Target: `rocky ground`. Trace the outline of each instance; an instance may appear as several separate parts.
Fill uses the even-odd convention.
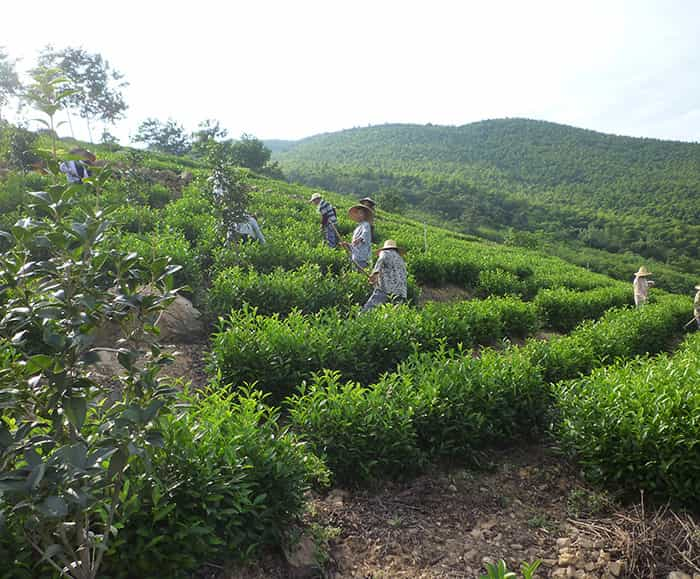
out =
[[[649,508],[643,514],[640,505],[620,508],[607,496],[585,487],[575,472],[551,447],[538,445],[491,453],[488,466],[479,470],[452,469],[445,467],[405,483],[386,483],[373,490],[336,490],[313,499],[307,523],[314,539],[302,540],[300,556],[293,566],[273,554],[245,569],[221,570],[209,576],[219,579],[252,579],[315,576],[335,579],[478,578],[488,564],[504,558],[511,569],[518,570],[523,562],[543,561],[536,577],[572,577],[584,579],[645,578],[700,579],[700,534],[692,518]]]

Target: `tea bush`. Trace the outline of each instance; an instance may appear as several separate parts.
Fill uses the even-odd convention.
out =
[[[333,471],[339,471],[343,480],[363,481],[374,476],[407,474],[418,463],[418,459],[455,458],[463,461],[472,459],[477,451],[491,446],[513,443],[538,434],[555,418],[551,383],[609,364],[615,360],[635,356],[641,347],[659,352],[681,331],[683,316],[687,314],[690,299],[668,297],[641,309],[613,310],[597,322],[586,322],[570,335],[546,342],[531,342],[524,348],[511,347],[504,352],[485,349],[477,360],[468,352],[441,348],[435,353],[416,354],[371,386],[364,388],[354,383],[343,385],[338,374],[317,376],[287,401],[295,428],[310,441],[317,452],[323,453]],[[362,412],[343,411],[345,404],[372,414],[372,426],[366,423]],[[348,449],[355,445],[360,449],[348,462]],[[365,431],[373,433],[374,447],[365,440]],[[393,437],[398,435],[395,419],[401,424],[400,444]],[[384,415],[379,401],[386,401],[387,409]],[[391,433],[382,435],[381,428],[385,428]],[[620,335],[620,341],[611,338],[616,334]],[[406,470],[401,470],[402,455]]]
[[[286,314],[294,309],[308,313],[335,306],[340,311],[347,311],[352,305],[365,302],[371,289],[363,275],[351,272],[344,272],[337,276],[324,274],[317,264],[307,264],[295,270],[286,271],[279,268],[268,274],[262,274],[254,270],[244,270],[240,267],[230,268],[223,271],[213,280],[209,295],[209,310],[216,315],[226,315],[233,309],[239,309],[245,304],[256,307],[259,314],[269,315],[275,313]]]
[[[313,450],[323,457],[339,483],[365,482],[383,476],[396,477],[414,473],[423,465],[424,454],[417,448],[415,431],[412,421],[411,396],[406,389],[388,393],[377,388],[366,388],[354,382],[342,383],[338,372],[324,372],[288,400],[290,418],[294,426],[312,446]]]
[[[132,488],[131,498],[125,506],[125,521],[107,560],[110,575],[114,577],[183,577],[207,560],[246,559],[259,553],[263,547],[280,544],[286,530],[299,519],[305,508],[305,494],[313,484],[326,484],[329,476],[325,467],[288,428],[280,424],[278,410],[267,405],[261,392],[242,392],[227,395],[214,386],[202,398],[186,397],[187,408],[182,412],[165,418],[162,425],[164,443],[162,452],[154,457],[151,480],[134,479],[139,488]]]
[[[661,355],[654,359],[643,358],[627,363],[596,371],[586,378],[559,384],[556,389],[557,404],[561,419],[556,431],[564,447],[578,459],[590,480],[625,490],[632,496],[637,496],[640,489],[664,501],[670,497],[692,508],[700,507],[700,372],[698,368],[700,357],[700,335],[693,335],[674,356]]]
[[[182,267],[175,276],[176,285],[189,286],[193,290],[202,286],[202,272],[195,255],[183,234],[175,231],[169,232],[152,231],[142,235],[127,233],[121,234],[114,242],[117,248],[123,251],[134,252],[154,259],[160,257],[170,257],[173,263]]]
[[[611,308],[633,304],[633,293],[629,287],[623,286],[613,286],[593,289],[585,292],[578,292],[566,288],[546,289],[539,292],[534,300],[538,310],[540,318],[546,327],[562,332],[569,332],[584,319],[598,318]]]
[[[614,309],[609,311],[597,322],[585,322],[568,336],[555,338],[546,343],[530,343],[527,348],[545,373],[545,379],[549,382],[575,378],[580,374],[584,374],[599,366],[611,364],[618,358],[627,358],[646,353],[656,353],[662,351],[669,346],[672,339],[680,333],[692,306],[690,298],[677,296],[662,296],[657,302],[638,309]]]
[[[413,393],[414,423],[419,447],[432,457],[470,458],[475,451],[490,446],[531,438],[540,433],[547,420],[550,400],[539,368],[520,348],[510,348],[505,353],[486,349],[478,360],[459,351],[441,351],[436,355],[425,355],[411,360],[396,373],[387,377],[376,386],[384,391],[407,385]]]
[[[358,316],[355,309],[348,319],[333,309],[306,316],[294,310],[284,320],[278,315],[266,317],[247,307],[233,312],[227,320],[220,322],[219,331],[213,335],[212,359],[224,382],[236,385],[256,382],[262,388],[278,397],[284,396],[314,372],[325,368],[337,370],[347,379],[367,384],[414,352],[434,350],[442,344],[471,346],[496,342],[506,336],[526,336],[538,328],[534,305],[511,298],[494,298],[486,300],[447,304],[431,303],[418,310],[405,305],[383,307]]]

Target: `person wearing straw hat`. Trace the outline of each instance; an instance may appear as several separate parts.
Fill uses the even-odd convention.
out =
[[[647,303],[648,299],[649,288],[655,285],[653,281],[646,279],[653,274],[647,270],[645,266],[641,266],[639,270],[635,274],[633,285],[635,306],[639,307]]]
[[[696,294],[694,300],[694,315],[695,319],[698,329],[700,329],[700,285],[696,285],[694,289],[696,290]]]
[[[359,203],[368,207],[374,212],[375,212],[376,208],[376,202],[372,199],[369,197],[365,197],[361,199],[360,199]]]
[[[95,155],[85,149],[79,148],[74,148],[69,151],[71,155],[80,157],[77,159],[60,162],[59,170],[65,174],[69,184],[81,184],[84,178],[89,177],[89,173],[86,165],[93,164],[96,160]]]
[[[325,201],[319,193],[313,193],[309,202],[317,206],[321,219],[321,228],[326,242],[329,247],[333,248],[337,247],[340,241],[337,230],[337,217],[335,208],[329,202]]]
[[[403,251],[397,246],[396,241],[390,239],[385,241],[384,246],[377,251],[378,259],[369,278],[370,283],[374,285],[374,290],[361,310],[365,312],[389,301],[405,300],[407,296],[407,274],[406,265],[402,255]]]
[[[371,245],[372,241],[371,224],[373,213],[371,209],[364,205],[359,204],[350,208],[348,212],[349,217],[358,224],[353,233],[352,239],[351,243],[343,242],[340,244],[349,251],[351,260],[355,265],[363,269],[369,266],[371,255]]]
[[[365,197],[359,200],[359,204],[363,205],[367,207],[376,215],[376,202],[369,197]],[[371,230],[372,239],[376,241],[375,229],[373,219],[370,224]]]

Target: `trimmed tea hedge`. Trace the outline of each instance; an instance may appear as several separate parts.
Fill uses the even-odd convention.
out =
[[[397,476],[412,471],[421,460],[440,457],[468,459],[478,450],[492,445],[510,443],[541,432],[551,419],[552,399],[550,383],[611,363],[615,358],[630,358],[646,347],[651,353],[661,351],[680,331],[690,300],[670,296],[639,310],[627,309],[609,312],[598,323],[585,323],[569,336],[546,342],[532,342],[524,348],[512,348],[504,352],[484,351],[479,359],[473,359],[470,352],[440,350],[437,354],[416,355],[368,389],[354,383],[342,385],[340,376],[325,374],[302,387],[299,394],[288,399],[292,421],[301,434],[326,461],[338,478],[345,482],[356,482],[382,476]],[[586,364],[577,362],[582,351],[586,353]],[[354,449],[350,463],[346,449]],[[391,433],[383,439],[385,430]]]
[[[479,344],[492,344],[507,336],[527,336],[538,328],[535,305],[512,298],[492,298],[485,300],[447,304],[431,303],[420,309],[414,309],[404,305],[377,309],[363,315],[346,318],[333,309],[307,316],[293,310],[284,320],[278,314],[270,317],[259,315],[254,309],[246,308],[233,312],[214,335],[212,357],[216,369],[221,372],[224,383],[238,385],[256,382],[258,386],[278,397],[285,396],[303,381],[321,369],[338,370],[345,378],[368,384],[416,351],[436,350],[441,344],[473,346]]]
[[[559,384],[556,389],[557,406],[561,416],[557,433],[564,447],[577,458],[589,479],[637,495],[640,489],[664,501],[669,497],[693,508],[700,506],[700,346],[700,335],[696,334],[687,340],[675,356],[662,355],[654,359],[643,358],[594,372],[586,378]]]

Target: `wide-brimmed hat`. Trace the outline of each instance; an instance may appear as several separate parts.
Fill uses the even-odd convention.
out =
[[[70,155],[75,155],[79,156],[84,160],[90,163],[94,163],[97,159],[95,155],[87,149],[80,147],[75,147],[69,150]]]
[[[653,274],[647,270],[645,266],[641,266],[637,272],[636,271],[635,276],[650,276]]]
[[[351,218],[356,219],[356,216],[359,211],[365,212],[369,220],[370,220],[374,217],[374,213],[372,209],[368,206],[361,204],[353,206],[348,210],[348,214]]]
[[[310,203],[312,203],[317,200],[321,199],[321,195],[318,193],[313,193],[310,199],[309,200]]]
[[[385,250],[395,250],[403,255],[406,251],[402,248],[399,248],[395,240],[391,239],[387,239],[384,243],[383,247],[376,250],[377,256],[381,252]]]
[[[375,201],[369,197],[365,197],[361,199],[360,199],[359,203],[362,205],[366,205],[367,206],[371,209],[373,210],[376,205]]]
[[[699,285],[697,285],[693,288],[696,290],[700,291],[700,283]]]

